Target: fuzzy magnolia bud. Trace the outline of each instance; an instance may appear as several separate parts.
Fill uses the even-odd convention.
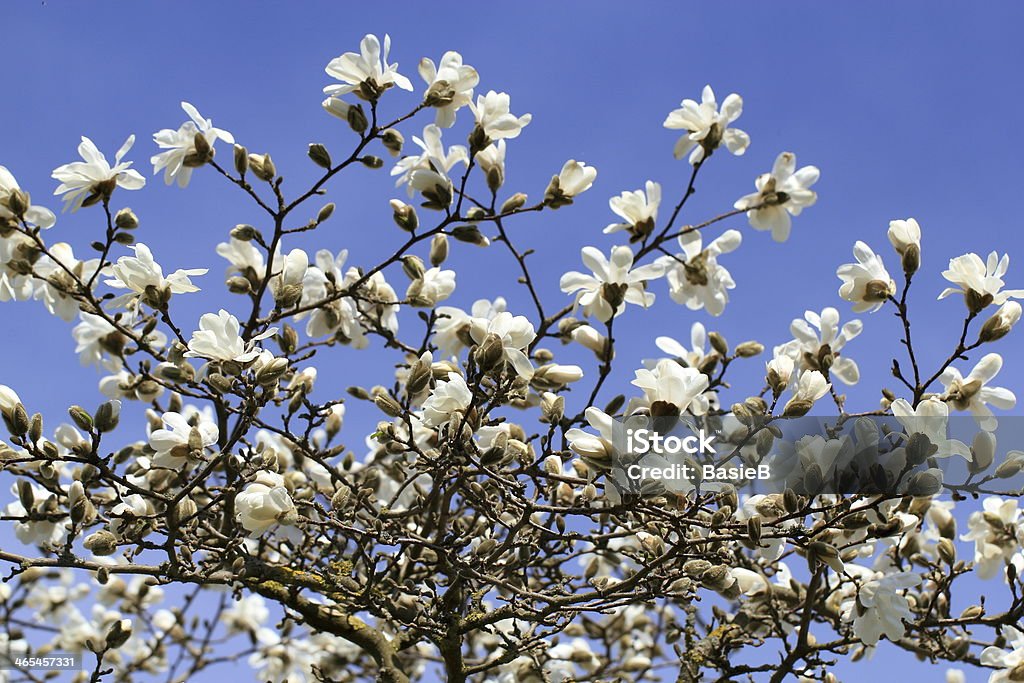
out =
[[[1008,334],[1020,319],[1022,314],[1022,306],[1016,301],[1009,300],[1002,305],[993,316],[984,323],[979,333],[979,342],[991,342],[1002,338]]]
[[[83,543],[85,548],[97,556],[108,556],[114,554],[117,549],[117,537],[109,531],[105,530],[101,530],[85,538]]]
[[[403,409],[400,403],[389,394],[385,393],[380,393],[374,399],[375,405],[383,412],[390,417],[397,417],[403,414]]]
[[[123,230],[133,230],[137,228],[139,224],[138,218],[130,208],[123,208],[117,212],[114,219],[114,223],[117,228]]]
[[[90,414],[82,407],[75,405],[68,410],[70,416],[77,426],[84,431],[91,432],[93,427],[93,420]]]
[[[394,158],[400,155],[404,144],[404,138],[398,130],[394,129],[387,129],[381,133],[380,138],[383,145]]]
[[[411,233],[417,229],[418,225],[418,217],[413,207],[396,199],[389,201],[393,211],[393,217],[395,222],[401,229]]]
[[[118,400],[113,400],[104,403],[97,409],[95,417],[95,425],[97,430],[103,433],[113,431],[118,426],[121,407],[121,402]]]
[[[313,143],[308,146],[308,156],[313,162],[322,168],[329,169],[332,167],[332,160],[328,151],[324,145],[317,143]]]
[[[122,619],[115,622],[111,626],[107,632],[105,641],[107,649],[117,649],[124,645],[132,635],[132,622],[128,619]]]
[[[447,235],[443,234],[437,234],[431,239],[429,258],[431,265],[437,267],[443,264],[448,257],[449,247]]]
[[[238,224],[230,232],[231,237],[237,240],[247,242],[256,239],[261,238],[259,231],[253,226],[245,224]]]
[[[235,144],[233,150],[235,170],[241,175],[245,174],[249,167],[248,157],[248,153],[245,147],[241,145]]]
[[[744,358],[753,357],[759,355],[764,351],[764,347],[761,343],[754,341],[747,341],[739,344],[735,350],[737,356]]]
[[[276,175],[276,168],[269,154],[262,155],[258,154],[248,154],[248,161],[249,167],[254,175],[261,180],[268,182],[272,181]]]
[[[528,198],[526,194],[522,193],[516,193],[504,202],[500,210],[500,213],[505,214],[522,208],[525,204]]]

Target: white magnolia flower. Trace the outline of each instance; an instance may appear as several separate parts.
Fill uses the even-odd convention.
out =
[[[773,356],[786,355],[792,358],[799,370],[818,369],[824,354],[832,357],[829,374],[848,385],[856,384],[859,380],[859,368],[853,360],[840,354],[847,343],[859,335],[863,328],[861,320],[852,320],[839,328],[839,313],[835,308],[827,307],[819,314],[807,310],[803,319],[793,319],[790,329],[795,339],[774,349]]]
[[[921,244],[921,229],[916,219],[912,218],[902,220],[891,220],[887,234],[890,242],[898,253],[902,256],[910,249],[916,249],[920,254]]]
[[[658,362],[653,370],[643,369],[635,370],[635,379],[630,382],[643,390],[648,405],[652,407],[652,413],[662,414],[655,409],[655,404],[668,404],[675,407],[679,413],[689,410],[694,414],[699,415],[707,411],[707,399],[703,394],[710,384],[707,375],[692,367],[683,367],[673,360],[664,359]]]
[[[354,91],[361,99],[375,100],[387,89],[393,86],[409,91],[414,90],[411,82],[404,76],[397,72],[398,63],[391,64],[387,62],[391,44],[390,36],[386,34],[382,54],[380,42],[375,35],[367,34],[360,43],[360,54],[348,52],[330,61],[325,69],[326,73],[343,83],[325,86],[322,92],[335,98]]]
[[[1006,642],[1006,649],[994,646],[987,647],[981,652],[980,663],[984,666],[998,669],[989,675],[988,683],[1010,683],[1018,677],[1019,669],[1024,662],[1024,632],[1013,626],[1003,626],[1000,631]]]
[[[736,230],[727,230],[703,248],[700,232],[694,231],[681,235],[678,240],[683,253],[672,256],[665,256],[660,261],[665,268],[671,299],[691,310],[705,309],[712,316],[721,315],[728,300],[727,290],[735,288],[735,283],[729,271],[718,263],[717,258],[738,248],[742,240],[742,234]]]
[[[151,287],[158,293],[167,292],[174,294],[196,292],[200,289],[191,283],[190,277],[207,274],[207,269],[179,269],[165,278],[161,266],[155,262],[151,250],[143,243],[128,247],[135,253],[134,257],[125,256],[118,259],[117,263],[111,267],[114,278],[105,281],[109,286],[120,289],[128,289],[135,294],[140,296],[148,294],[147,289]]]
[[[794,360],[789,356],[785,355],[777,355],[771,361],[766,362],[766,376],[774,389],[781,393],[782,389],[788,386],[792,378],[794,372],[795,366]]]
[[[14,536],[22,543],[26,545],[41,546],[56,545],[61,542],[65,534],[65,525],[60,520],[43,517],[42,519],[23,519],[29,516],[30,511],[25,509],[20,501],[17,483],[10,488],[15,499],[0,511],[5,517],[22,519],[25,521],[17,521],[14,525]],[[47,489],[29,483],[35,501],[40,502],[45,501],[51,494]],[[7,389],[1,385],[0,389]]]
[[[743,131],[729,126],[741,116],[743,103],[741,97],[735,93],[727,96],[719,110],[715,95],[709,84],[703,89],[701,103],[688,99],[682,100],[681,108],[671,111],[663,124],[665,128],[688,131],[675,145],[674,155],[678,160],[690,152],[689,163],[694,164],[699,163],[712,153],[722,142],[731,153],[738,156],[744,154],[750,142],[749,136]]]
[[[255,337],[247,343],[239,336],[240,326],[238,319],[222,308],[217,314],[207,313],[200,318],[199,330],[194,332],[184,355],[188,357],[203,358],[218,361],[234,361],[240,363],[248,363],[260,355],[261,351],[254,343],[275,335],[278,328],[272,328]]]
[[[502,358],[510,364],[518,375],[526,379],[532,378],[534,369],[525,351],[536,337],[535,329],[525,316],[514,316],[508,312],[499,312],[492,319],[482,318],[473,318],[470,322],[470,335],[477,345],[483,344],[486,339],[494,337],[500,341],[502,349]]]
[[[576,427],[567,431],[565,435],[572,450],[582,457],[598,462],[606,462],[615,454],[614,439],[614,419],[596,407],[588,407],[585,412],[585,417],[590,427],[599,433],[594,435]]]
[[[61,242],[51,246],[48,254],[43,254],[35,265],[35,272],[43,281],[37,284],[34,291],[34,298],[42,301],[49,312],[65,321],[71,321],[79,311],[79,306],[76,300],[70,296],[67,292],[77,292],[79,287],[76,281],[87,284],[92,280],[100,266],[100,259],[91,259],[80,261],[76,259],[72,248],[68,243]]]
[[[456,285],[456,273],[452,270],[443,270],[438,267],[432,267],[424,272],[422,276],[411,282],[407,290],[406,297],[413,306],[431,307],[446,299],[454,292]]]
[[[673,358],[684,362],[687,367],[699,367],[707,355],[707,334],[704,325],[696,321],[691,327],[691,348],[687,348],[673,338],[665,336],[656,337],[655,344],[659,349]]]
[[[969,447],[961,441],[948,438],[948,427],[949,408],[946,403],[936,398],[929,398],[921,401],[915,409],[906,399],[901,398],[892,402],[891,409],[893,414],[903,427],[908,438],[918,433],[926,436],[931,444],[939,448],[933,457],[949,457],[953,455],[960,455],[969,461],[973,459]]]
[[[469,105],[475,117],[477,126],[481,129],[488,140],[493,141],[505,138],[511,139],[518,137],[524,127],[528,125],[532,119],[532,114],[527,114],[517,117],[510,113],[510,97],[506,92],[498,93],[492,90],[485,95],[478,95],[475,104],[471,101]]]
[[[83,136],[78,151],[84,161],[65,164],[53,170],[52,177],[61,183],[55,191],[55,195],[64,194],[64,210],[70,209],[75,211],[83,206],[92,204],[104,197],[109,197],[115,186],[128,190],[139,190],[146,184],[143,176],[130,167],[133,162],[121,162],[134,143],[135,135],[130,135],[115,155],[113,168],[90,139]]]
[[[914,620],[909,602],[902,592],[921,583],[921,578],[916,573],[903,571],[902,572],[878,573],[876,577],[859,586],[856,597],[851,597],[842,603],[842,616],[845,621],[852,621],[854,633],[865,645],[875,645],[883,635],[894,641],[903,637],[905,633],[904,620]]]
[[[545,192],[545,203],[550,207],[556,209],[572,203],[574,197],[590,189],[597,175],[597,169],[589,166],[585,163],[570,159],[563,166],[559,174],[553,177]]]
[[[248,484],[235,498],[236,518],[249,533],[249,537],[256,537],[277,524],[294,525],[298,518],[297,510],[285,484],[283,476],[277,473],[266,471],[260,471],[254,482]]]
[[[1007,300],[990,319],[985,322],[979,334],[979,338],[983,341],[994,341],[1000,339],[1010,332],[1020,319],[1024,310],[1020,304],[1012,300]]]
[[[958,287],[944,289],[938,298],[942,299],[953,294],[962,293],[968,306],[972,311],[979,311],[992,303],[1001,305],[1010,299],[1024,298],[1024,290],[1003,290],[1004,284],[1002,277],[1006,274],[1009,264],[1009,255],[1004,255],[1000,258],[997,252],[993,251],[984,262],[976,253],[969,253],[950,260],[949,269],[943,272],[943,277]]]
[[[842,264],[835,273],[843,281],[838,294],[845,300],[852,302],[854,312],[875,311],[883,305],[888,298],[896,293],[896,284],[886,269],[880,257],[874,253],[870,246],[861,241],[856,241],[853,251],[857,263]]]
[[[229,261],[230,265],[226,272],[226,278],[236,274],[244,277],[250,273],[261,278],[265,273],[265,266],[262,252],[250,241],[246,241],[230,238],[229,242],[219,243],[216,248],[217,254]]]
[[[229,632],[255,633],[269,617],[269,611],[262,596],[253,593],[237,600],[227,609],[222,612],[221,620],[228,628]]]
[[[831,385],[820,371],[813,370],[801,374],[797,382],[792,388],[793,396],[786,405],[785,412],[796,411],[801,414],[805,414],[817,400],[829,393]]]
[[[626,302],[647,307],[654,304],[655,294],[645,291],[646,281],[660,277],[664,274],[664,265],[658,262],[632,269],[634,254],[627,245],[613,247],[610,261],[595,247],[584,247],[581,252],[583,262],[594,274],[588,275],[575,271],[565,273],[560,279],[560,287],[563,292],[575,294],[575,304],[583,307],[585,315],[594,317],[603,323],[624,312]],[[621,302],[614,306],[606,298],[606,287],[617,292],[609,292],[613,299]]]
[[[492,188],[497,188],[503,185],[505,176],[506,141],[502,139],[488,146],[476,154],[476,162],[484,172],[487,178],[488,186]]]
[[[816,202],[817,196],[815,192],[809,189],[820,177],[819,168],[812,166],[806,166],[796,171],[796,156],[789,152],[783,152],[777,158],[771,172],[759,175],[755,182],[757,192],[744,196],[735,202],[734,208],[746,211],[749,222],[753,228],[764,231],[771,230],[774,241],[783,242],[788,238],[791,228],[791,216],[798,216],[805,207],[811,206]]]
[[[1002,410],[1010,410],[1016,405],[1016,398],[1013,392],[1006,388],[986,386],[1000,371],[1003,361],[1002,357],[996,353],[991,353],[984,356],[965,378],[957,368],[948,367],[939,378],[946,390],[941,398],[958,410],[967,410],[974,415],[982,429],[991,431],[997,427],[997,421],[988,405],[991,404]]]
[[[301,298],[303,284],[309,264],[309,258],[305,251],[297,248],[292,250],[287,254],[275,254],[272,272],[274,273],[269,282],[269,287],[276,303],[283,307],[288,307],[296,304]]]
[[[983,502],[983,510],[972,512],[968,519],[968,533],[961,536],[961,540],[975,542],[975,570],[979,579],[988,580],[1003,571],[1008,560],[1012,561],[1020,549],[1019,540],[1024,534],[1020,528],[1021,511],[1017,500],[988,496]]]
[[[165,183],[169,185],[176,180],[179,187],[187,187],[196,163],[189,156],[196,154],[195,138],[200,133],[211,148],[218,139],[228,144],[234,144],[235,140],[229,132],[213,126],[212,120],[203,118],[194,105],[183,101],[180,105],[190,119],[182,124],[177,130],[163,129],[153,135],[154,142],[164,151],[151,157],[150,161],[154,168],[154,175],[163,170]]]
[[[80,322],[72,329],[72,335],[76,342],[75,352],[79,354],[81,365],[94,365],[115,372],[122,368],[124,360],[117,354],[127,340],[106,318],[93,314],[80,312]],[[147,336],[146,341],[151,347],[162,348],[166,343],[166,336],[161,331],[154,331]]]
[[[40,228],[47,229],[54,225],[56,218],[52,211],[44,207],[28,204],[29,195],[22,191],[13,175],[5,166],[0,165],[0,219],[14,220],[20,218],[11,209],[11,203],[12,195],[18,195],[28,206],[19,207],[19,214],[25,221]]]
[[[407,155],[397,162],[391,172],[391,176],[399,176],[396,182],[396,187],[408,182],[409,195],[412,196],[414,189],[412,182],[413,176],[420,171],[432,171],[447,179],[455,166],[460,163],[468,164],[469,158],[466,146],[454,145],[445,150],[442,140],[442,131],[436,124],[429,124],[424,128],[422,137],[413,136],[412,141],[423,151],[418,155]]]
[[[153,463],[161,467],[177,467],[182,460],[190,455],[193,449],[205,449],[216,445],[219,437],[219,430],[216,422],[200,411],[193,411],[190,417],[177,412],[166,412],[160,417],[164,427],[153,431],[148,440],[150,447],[156,452]]]
[[[0,384],[0,413],[6,416],[11,416],[16,408],[21,402],[20,398],[16,392],[8,386]]]
[[[19,232],[10,232],[7,237],[0,239],[0,302],[28,300],[32,295],[34,289],[32,276],[16,265],[20,262],[35,249],[34,241],[29,237]]]
[[[590,325],[582,324],[572,330],[571,335],[573,341],[590,350],[597,355],[599,359],[603,359],[604,355],[607,351],[607,338]],[[614,356],[614,348],[612,351]]]
[[[651,181],[646,181],[644,190],[625,191],[618,196],[609,199],[609,206],[613,212],[623,218],[625,222],[608,224],[603,231],[607,234],[625,230],[630,232],[632,241],[644,239],[654,228],[661,199],[661,187],[659,183]]]
[[[472,393],[462,376],[454,372],[449,372],[447,381],[438,379],[434,388],[422,406],[423,413],[422,418],[423,424],[430,427],[437,427],[447,422],[452,414],[467,409],[472,401]]]
[[[419,64],[418,71],[428,87],[424,100],[436,109],[435,123],[442,128],[448,128],[455,124],[457,110],[471,103],[474,89],[479,84],[479,75],[473,67],[464,64],[460,53],[448,50],[442,57],[437,67],[430,58],[423,58]]]

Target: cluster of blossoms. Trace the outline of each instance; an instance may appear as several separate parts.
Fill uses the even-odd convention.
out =
[[[583,271],[561,273],[559,305],[548,307],[527,250],[517,247],[510,223],[524,214],[566,208],[595,187],[597,169],[568,159],[531,204],[526,193],[508,191],[507,158],[532,121],[501,91],[477,92],[482,77],[454,51],[418,64],[422,86],[411,111],[385,122],[384,105],[417,88],[390,60],[391,40],[367,34],[358,48],[330,61],[322,108],[357,135],[356,151],[336,162],[324,144],[309,144],[308,157],[324,173],[307,192],[289,197],[271,154],[253,153],[184,101],[185,122],[154,133],[153,173],[184,189],[204,167],[256,203],[260,220],[232,227],[216,248],[232,303],[181,325],[177,299],[210,287],[208,268],[164,269],[141,240],[139,216],[115,202],[146,183],[127,158],[134,135],[109,160],[84,136],[77,161],[53,169],[65,210],[101,217],[105,237],[81,260],[68,243],[46,241],[58,222],[0,165],[0,301],[38,299],[48,313],[68,321],[81,363],[101,369],[99,408],[69,407],[69,421],[48,432],[14,389],[0,384],[0,413],[10,438],[0,444],[0,475],[13,482],[1,516],[28,554],[0,548],[13,580],[0,586],[0,652],[87,651],[127,680],[137,673],[177,676],[173,647],[198,670],[244,657],[265,681],[430,679],[441,666],[450,679],[506,683],[593,678],[639,681],[666,662],[691,682],[715,667],[724,680],[770,671],[830,681],[825,654],[869,654],[884,640],[934,660],[962,661],[974,647],[994,682],[1021,678],[1024,638],[1013,624],[1024,611],[1024,523],[1012,494],[997,488],[1024,470],[1024,451],[998,452],[996,412],[1015,408],[1014,392],[993,384],[1004,358],[991,351],[966,368],[967,353],[1005,338],[1019,321],[1024,290],[1006,289],[1009,256],[968,254],[951,259],[939,299],[960,294],[966,307],[960,340],[936,372],[923,369],[911,338],[907,291],[922,262],[922,229],[914,219],[892,220],[887,233],[903,278],[896,279],[867,241],[854,242],[854,262],[838,267],[839,295],[858,314],[894,310],[908,361],[892,364],[898,389],[883,388],[880,407],[851,413],[836,386],[861,383],[861,369],[849,353],[865,324],[830,307],[795,318],[750,393],[734,388],[730,368],[766,353],[758,340],[733,345],[700,322],[692,323],[688,345],[663,335],[653,341],[663,355],[634,368],[630,394],[613,392],[616,320],[654,307],[661,278],[676,305],[722,316],[738,283],[723,263],[757,236],[733,228],[706,234],[733,218],[784,243],[796,217],[815,202],[819,171],[783,151],[729,211],[701,222],[681,222],[700,173],[720,147],[741,157],[752,139],[734,126],[744,105],[736,93],[719,103],[711,87],[668,114],[663,127],[681,132],[673,155],[689,160],[690,185],[674,202],[655,179],[610,197],[609,248],[582,247]],[[379,212],[402,236],[396,252],[375,265],[352,265],[347,250],[309,253],[291,241],[330,222],[338,207],[327,202],[304,224],[296,213],[350,165],[383,168],[375,144],[394,160],[395,194]],[[716,433],[721,459],[656,449],[646,456],[656,468],[768,464],[777,470],[778,492],[744,491],[749,474],[725,484],[704,475],[622,482],[624,428],[663,421]],[[467,310],[456,304],[469,285],[452,266],[456,248],[510,254],[529,299],[477,299]],[[380,385],[338,388],[312,362],[338,350],[387,349],[397,354]],[[1003,578],[1011,606],[998,615],[989,602],[951,612],[952,581],[972,572],[981,579]],[[735,649],[781,640],[783,657],[752,665],[729,663]],[[944,492],[986,498],[961,534]],[[788,439],[783,427],[815,413],[835,415],[822,432]],[[949,435],[955,413],[971,414],[979,430],[970,444]],[[145,421],[127,445],[111,446],[128,415]],[[196,593],[170,608],[162,584],[181,583]],[[423,111],[429,115],[407,147],[400,126]],[[342,433],[351,406],[373,426]],[[216,619],[194,613],[206,592],[214,596]],[[234,658],[214,653],[235,637],[246,644]],[[836,632],[834,642],[809,636],[810,624]],[[947,464],[967,469],[963,485],[948,479]],[[709,590],[731,609],[700,605]],[[958,544],[973,543],[973,557],[958,560]],[[465,127],[464,145],[443,139]],[[984,642],[974,633],[983,626],[996,632]]]

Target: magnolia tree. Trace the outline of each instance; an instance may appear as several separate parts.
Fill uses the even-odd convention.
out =
[[[637,369],[633,387],[610,387],[619,315],[638,321],[661,290],[686,309],[722,315],[735,282],[722,262],[742,244],[742,231],[715,229],[732,216],[784,243],[794,218],[814,203],[818,169],[783,151],[725,213],[690,210],[702,168],[746,152],[750,137],[735,126],[743,101],[734,93],[719,103],[711,88],[667,114],[682,172],[668,198],[655,180],[611,198],[613,249],[581,248],[583,270],[561,275],[562,297],[549,300],[513,227],[534,213],[564,209],[593,185],[597,169],[572,159],[534,196],[507,189],[506,149],[532,122],[501,92],[478,93],[479,74],[455,52],[419,62],[419,88],[388,61],[390,39],[367,35],[359,49],[330,61],[323,108],[352,139],[344,154],[313,143],[307,155],[323,172],[308,190],[292,192],[269,154],[252,152],[185,102],[186,122],[154,133],[153,172],[185,189],[194,172],[216,175],[259,208],[260,222],[233,227],[216,250],[229,266],[223,283],[237,304],[185,320],[174,305],[216,286],[203,268],[166,271],[145,243],[146,226],[126,204],[147,182],[129,161],[134,135],[109,159],[83,136],[78,160],[53,169],[69,220],[100,223],[94,253],[81,259],[60,239],[55,217],[0,166],[0,300],[33,300],[69,324],[82,362],[104,370],[97,403],[45,417],[0,385],[0,409],[9,436],[0,446],[4,489],[0,653],[14,663],[0,678],[43,679],[24,657],[68,652],[82,657],[76,680],[190,679],[217,665],[247,663],[259,681],[413,681],[832,680],[835,661],[868,657],[881,647],[909,650],[923,661],[986,668],[990,681],[1024,680],[1024,588],[1020,576],[1024,527],[1010,481],[1024,464],[1024,454],[997,447],[992,407],[1013,408],[1015,395],[991,384],[1003,360],[990,352],[969,368],[967,354],[1004,338],[1020,317],[1024,290],[1004,290],[1008,256],[957,255],[944,273],[951,315],[961,314],[945,363],[927,368],[915,354],[908,293],[921,261],[921,228],[913,218],[889,223],[890,254],[856,241],[853,263],[838,266],[839,294],[857,313],[890,309],[895,361],[880,404],[854,411],[835,386],[861,380],[848,348],[863,327],[831,307],[791,323],[792,340],[768,352],[755,340],[733,346],[695,322],[689,344],[658,336],[663,357]],[[391,255],[378,263],[347,264],[345,251],[308,253],[288,243],[327,224],[336,208],[320,199],[352,168],[382,169],[389,154],[400,195],[378,209],[393,233]],[[718,447],[680,454],[658,447],[652,456],[685,472],[674,479],[655,469],[618,478],[629,458],[615,435],[629,421],[659,418],[714,433]],[[450,250],[479,250],[485,259],[512,259],[527,305],[511,312],[503,299],[477,301],[470,311],[442,304],[456,289],[456,273],[445,267]],[[377,387],[316,387],[315,361],[368,348],[389,353]],[[833,417],[821,432],[786,441],[785,427],[813,411]],[[764,367],[763,380],[744,388],[729,385],[728,369],[743,363]],[[946,433],[955,412],[970,411],[977,433],[970,445]],[[343,426],[346,404],[372,402],[373,424]],[[991,582],[986,600],[958,599],[971,575]],[[956,500],[983,501],[969,516],[953,514]],[[748,488],[769,469],[776,489]],[[728,463],[745,465],[725,481],[716,473]],[[963,464],[965,478],[952,481],[948,464]]]

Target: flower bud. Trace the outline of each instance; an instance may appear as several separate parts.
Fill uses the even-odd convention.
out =
[[[390,128],[385,130],[381,134],[381,141],[384,146],[393,157],[400,156],[404,143],[404,137],[397,129]]]
[[[97,409],[95,417],[95,424],[97,431],[103,433],[112,431],[118,426],[121,407],[121,402],[118,400],[112,400],[104,403]]]
[[[729,352],[729,348],[728,344],[722,335],[715,331],[708,333],[708,340],[712,348],[722,356],[728,356]]]
[[[97,556],[109,556],[116,552],[118,543],[117,538],[113,533],[104,529],[97,532],[85,538],[83,544],[85,548]]]
[[[398,417],[402,415],[404,411],[400,403],[388,393],[379,393],[374,399],[375,405],[383,412],[390,417]]]
[[[133,230],[137,228],[139,224],[138,218],[130,208],[123,208],[116,213],[114,220],[115,225],[118,229],[125,230]]]
[[[261,238],[260,232],[253,226],[245,224],[237,224],[230,232],[230,236],[235,239],[246,242],[250,241],[254,239]]]
[[[456,240],[478,246],[486,247],[490,244],[489,240],[485,237],[475,225],[464,225],[455,227],[452,231],[452,235]]]
[[[317,143],[313,143],[308,145],[308,156],[313,162],[322,168],[329,169],[332,167],[332,160],[328,151],[324,145]]]
[[[401,229],[411,233],[417,229],[418,225],[418,217],[413,207],[397,199],[389,201],[393,211],[393,217],[395,222]]]
[[[72,405],[68,411],[70,416],[77,426],[84,431],[91,432],[93,427],[93,419],[85,409],[76,405]]]
[[[543,392],[540,400],[541,418],[541,422],[552,424],[556,424],[561,421],[564,415],[564,397],[548,392]]]
[[[528,198],[526,194],[522,193],[516,193],[504,202],[500,210],[500,213],[505,214],[519,209],[524,206]]]
[[[737,356],[745,358],[753,357],[759,355],[764,351],[764,347],[761,343],[754,341],[746,341],[738,345],[735,350]]]
[[[251,170],[256,177],[263,181],[270,182],[276,177],[276,168],[269,154],[259,155],[261,154],[248,154],[248,163]]]
[[[108,630],[106,636],[106,648],[111,649],[117,649],[123,646],[132,635],[132,622],[128,619],[122,619],[114,622]]]
[[[1008,334],[1021,317],[1022,313],[1022,307],[1017,301],[1009,300],[1000,307],[995,314],[984,323],[979,334],[979,341],[988,343],[1000,339]]]
[[[484,371],[488,371],[496,367],[503,357],[504,350],[501,338],[493,334],[488,334],[482,343],[475,348],[474,357],[478,366]]]
[[[423,277],[425,272],[425,268],[422,259],[414,255],[406,255],[401,258],[402,269],[406,276],[411,280],[417,280]]]
[[[240,176],[245,174],[249,167],[248,160],[248,153],[245,147],[235,143],[233,150],[235,171],[239,173]]]
[[[318,224],[325,222],[334,214],[336,206],[333,202],[325,205],[321,208],[317,215],[316,222]]]

